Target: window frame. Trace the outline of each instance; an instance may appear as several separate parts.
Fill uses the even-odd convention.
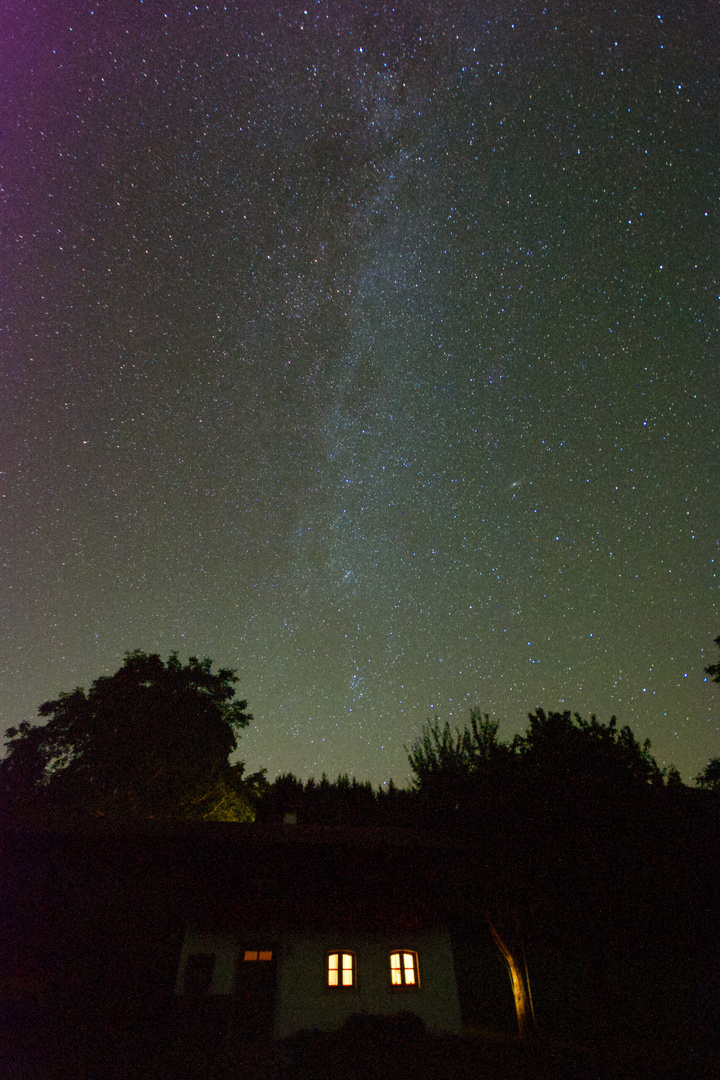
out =
[[[421,987],[418,954],[416,950],[404,948],[390,950],[389,957],[389,979],[391,992],[419,991]],[[406,981],[406,972],[411,969],[414,977],[412,982]],[[393,979],[393,971],[399,971],[401,981],[396,983]],[[399,957],[399,962],[397,968],[393,966],[393,957]],[[410,966],[406,961],[407,956],[413,959]]]
[[[275,956],[275,948],[263,948],[243,948],[238,955],[239,962],[243,964],[248,963],[273,963]]]
[[[357,956],[353,950],[339,948],[327,951],[325,959],[325,987],[328,992],[333,994],[351,992],[357,990]],[[341,981],[341,973],[348,970],[343,963],[344,957],[349,957],[351,961],[350,969],[352,976],[352,983],[345,983]],[[338,981],[335,985],[330,982],[330,975],[332,970],[337,970]],[[331,969],[330,962],[332,957],[337,957],[337,969]]]

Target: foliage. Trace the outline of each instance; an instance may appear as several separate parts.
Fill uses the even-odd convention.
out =
[[[521,1036],[527,1033],[533,1007],[525,949],[540,941],[565,950],[573,939],[593,955],[602,957],[653,892],[642,879],[661,881],[654,868],[661,864],[656,825],[664,806],[665,778],[652,755],[649,741],[640,744],[629,727],[619,727],[614,717],[606,724],[574,714],[538,709],[529,715],[528,731],[504,744],[497,739],[497,724],[475,711],[462,732],[436,722],[427,726],[408,753],[421,816],[424,810],[439,833],[460,836],[467,847],[467,873],[455,883],[459,906],[467,923],[484,921],[510,972]],[[666,784],[675,787],[680,783],[676,770],[670,770]]]
[[[591,788],[615,793],[648,786],[663,786],[663,774],[651,753],[650,740],[640,744],[628,726],[619,729],[615,716],[605,725],[593,715],[589,721],[569,712],[546,712],[540,708],[529,716],[529,726],[525,735],[516,735],[510,744],[502,743],[497,739],[498,724],[476,710],[471,711],[470,726],[453,734],[449,724],[430,723],[409,750],[414,789],[432,799],[452,791],[457,810],[463,789],[472,788],[474,798],[484,789],[497,794],[498,780],[506,791],[508,783],[520,783],[524,788],[541,786],[545,791],[581,787],[586,794]]]
[[[705,672],[710,675],[713,682],[720,683],[720,662],[710,665],[705,668]],[[715,640],[715,642],[720,649],[720,635]]]
[[[711,790],[720,791],[720,758],[713,758],[699,775],[695,779],[697,785],[702,788]]]
[[[414,776],[412,788],[419,801],[418,809],[421,817],[429,817],[431,824],[476,827],[478,815],[498,812],[502,806],[513,773],[515,750],[497,739],[498,724],[476,710],[471,710],[470,726],[453,732],[448,723],[443,726],[437,721],[428,725],[409,751],[409,763]]]
[[[7,732],[7,756],[0,764],[0,788],[5,804],[17,812],[44,816],[68,813],[84,816],[177,817],[213,817],[232,814],[244,821],[252,812],[252,786],[242,782],[242,767],[230,766],[228,758],[237,747],[237,735],[250,721],[246,701],[234,701],[236,676],[229,668],[213,673],[211,660],[192,657],[184,666],[174,652],[164,664],[159,655],[138,651],[128,653],[116,674],[96,679],[87,693],[82,687],[43,704],[38,711],[45,725],[23,723]]]
[[[264,769],[245,777],[243,763],[239,762],[224,769],[214,781],[204,784],[190,784],[172,816],[188,820],[218,821],[248,823],[256,820],[257,810],[269,787]]]
[[[404,826],[416,824],[416,805],[412,793],[397,788],[393,781],[374,790],[370,782],[360,782],[346,774],[340,775],[332,783],[324,773],[319,782],[311,777],[306,783],[289,772],[278,776],[268,789],[258,810],[258,818],[264,821],[281,823],[286,814],[294,813],[301,824],[346,826]]]
[[[496,758],[500,745],[497,740],[498,722],[491,722],[487,714],[483,715],[476,710],[471,710],[470,728],[465,727],[462,733],[458,730],[453,734],[448,722],[441,728],[439,722],[428,724],[422,735],[413,745],[409,754],[410,765],[415,777],[415,787],[419,789],[436,773],[444,771],[452,775],[467,775],[477,772]]]
[[[648,785],[663,786],[663,774],[651,753],[650,739],[640,744],[628,725],[618,729],[616,717],[612,716],[608,724],[601,724],[593,714],[588,722],[576,713],[571,716],[570,711],[545,713],[541,708],[529,715],[530,724],[525,736],[516,736],[513,746],[522,758],[527,768],[545,784],[552,782],[554,786],[569,784],[596,787],[609,794],[635,789]]]
[[[720,790],[720,758],[713,758],[704,769],[695,779],[698,786],[702,788],[714,790]],[[720,684],[720,662],[705,667],[705,671],[711,678],[713,682]],[[715,639],[715,643],[720,649],[720,635]]]

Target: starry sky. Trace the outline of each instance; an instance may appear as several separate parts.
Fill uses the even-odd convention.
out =
[[[717,301],[717,10],[706,0],[648,3],[444,0],[263,0],[199,3],[156,0],[40,0],[4,6],[0,67],[3,89],[0,369],[1,725],[34,719],[40,702],[117,670],[126,650],[200,655],[235,669],[256,722],[241,737],[247,768],[406,782],[408,746],[428,717],[463,725],[472,706],[491,714],[509,739],[536,705],[616,717],[689,781],[720,749],[718,694],[702,670],[717,659]]]

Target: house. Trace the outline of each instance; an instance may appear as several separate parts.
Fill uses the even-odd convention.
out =
[[[0,1065],[13,1072],[2,1056],[25,1061],[37,1075],[135,1075],[142,1062],[159,1077],[206,1076],[220,1063],[228,1075],[247,1066],[248,1055],[261,1055],[294,1032],[336,1032],[351,1018],[397,1017],[401,1027],[415,1017],[431,1032],[460,1033],[461,1023],[448,895],[463,853],[419,831],[408,829],[309,826],[298,824],[177,823],[128,829],[111,823],[90,823],[86,829],[1,831],[3,873],[0,877],[0,1037]]]
[[[228,999],[227,1011],[240,1038],[272,1035],[279,1039],[303,1030],[337,1031],[353,1014],[390,1015],[408,1011],[417,1015],[428,1029],[460,1033],[461,1023],[451,944],[447,930],[431,929],[405,934],[317,930],[290,934],[276,927],[247,929],[233,933],[209,933],[192,927],[185,934],[174,993],[192,1000],[204,996]]]
[[[282,1038],[303,1030],[337,1031],[352,1015],[416,1014],[428,1029],[460,1033],[461,1023],[450,933],[443,915],[443,888],[448,876],[447,850],[434,839],[408,830],[254,825],[237,832],[233,851],[216,847],[216,874],[208,866],[197,877],[182,943],[174,986],[176,1023],[210,1024],[226,1039]]]
[[[292,1033],[337,1031],[352,1016],[372,1018],[366,1029],[390,1028],[372,1017],[415,1014],[432,1033],[467,1031],[517,1031],[508,971],[486,925],[485,908],[498,905],[502,880],[475,844],[444,840],[411,828],[326,827],[297,824],[172,823],[128,826],[99,821],[71,829],[0,828],[0,1075],[22,1074],[136,1076],[146,1067],[156,1077],[210,1076],[216,1059],[227,1063],[225,1075],[249,1075],[235,1065],[279,1039],[278,1055],[314,1041]],[[578,888],[553,889],[554,882],[569,883],[569,873],[538,863],[527,894],[535,905],[523,926],[533,997],[544,1028],[566,1039],[631,1028],[639,1019],[656,1017],[705,1046],[717,1024],[717,803],[691,803],[678,822],[673,804],[663,810],[656,854],[633,866],[619,858],[612,918],[602,896],[583,892],[583,862],[577,862]],[[315,1041],[342,1044],[345,1034],[318,1036]],[[620,880],[626,882],[627,905],[618,904]]]

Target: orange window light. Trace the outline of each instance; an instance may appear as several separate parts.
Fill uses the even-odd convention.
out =
[[[391,985],[398,986],[418,987],[417,962],[417,953],[408,951],[390,953],[390,965]]]
[[[341,953],[332,953],[328,955],[328,986],[352,988],[355,983],[355,958],[353,953],[347,952]]]
[[[391,981],[392,985],[402,985],[402,976],[400,960],[400,953],[393,953],[390,958],[391,964]]]
[[[244,961],[271,961],[273,955],[272,950],[246,950],[243,957]]]

